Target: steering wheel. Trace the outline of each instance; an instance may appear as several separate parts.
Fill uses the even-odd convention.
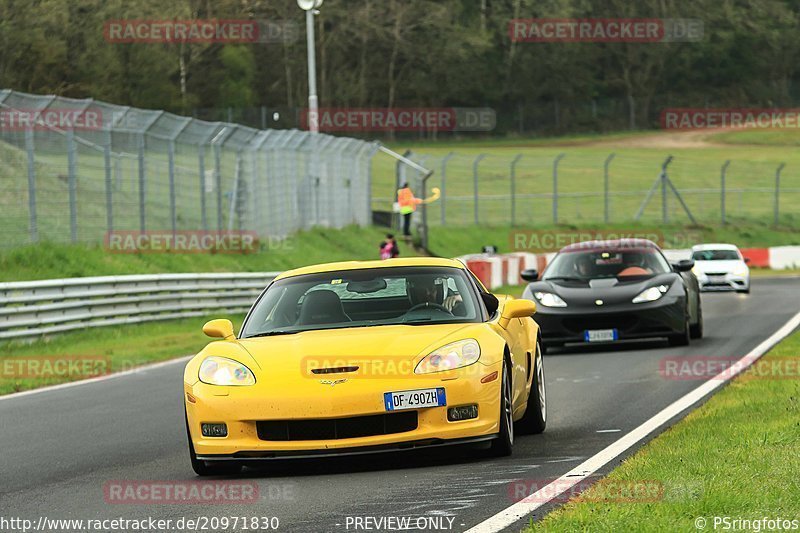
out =
[[[453,314],[442,305],[428,302],[423,303],[417,304],[411,307],[405,314],[409,314],[418,309],[423,308],[434,308],[441,311],[445,312],[449,314]]]

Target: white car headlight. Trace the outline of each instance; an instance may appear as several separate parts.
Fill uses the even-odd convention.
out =
[[[658,300],[664,294],[668,291],[669,287],[666,285],[661,285],[657,286],[651,287],[643,291],[632,300],[632,303],[637,303],[650,302]]]
[[[565,301],[557,295],[553,293],[543,292],[535,292],[534,295],[537,300],[545,307],[566,307],[567,305]]]
[[[749,273],[749,269],[746,265],[743,265],[736,267],[732,272],[733,275],[741,277],[746,277]]]
[[[477,341],[473,339],[467,339],[445,345],[424,357],[417,365],[415,369],[415,374],[424,374],[445,371],[468,366],[478,361],[480,354],[480,347]]]
[[[231,359],[216,356],[212,356],[205,359],[200,366],[199,373],[199,379],[204,383],[214,385],[246,386],[255,384],[255,377],[249,368],[242,364]]]

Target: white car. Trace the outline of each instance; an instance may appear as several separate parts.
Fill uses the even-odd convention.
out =
[[[692,272],[696,275],[701,291],[735,291],[745,293],[750,293],[750,273],[748,265],[749,259],[744,258],[738,248],[731,244],[703,244],[692,247],[692,259],[696,262]]]

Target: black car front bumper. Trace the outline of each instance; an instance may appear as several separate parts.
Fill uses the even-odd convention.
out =
[[[587,330],[606,330],[613,329],[617,331],[617,340],[627,340],[666,337],[684,334],[687,321],[685,298],[665,297],[655,302],[636,304],[630,303],[589,308],[585,306],[560,308],[545,307],[539,304],[534,319],[540,326],[543,344],[550,346],[568,343],[587,343],[585,336]]]

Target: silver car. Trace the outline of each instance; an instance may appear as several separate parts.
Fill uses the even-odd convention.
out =
[[[696,262],[692,270],[697,278],[701,291],[735,291],[743,293],[750,293],[750,273],[748,265],[749,259],[743,257],[739,249],[733,244],[702,244],[692,247],[692,259]]]

